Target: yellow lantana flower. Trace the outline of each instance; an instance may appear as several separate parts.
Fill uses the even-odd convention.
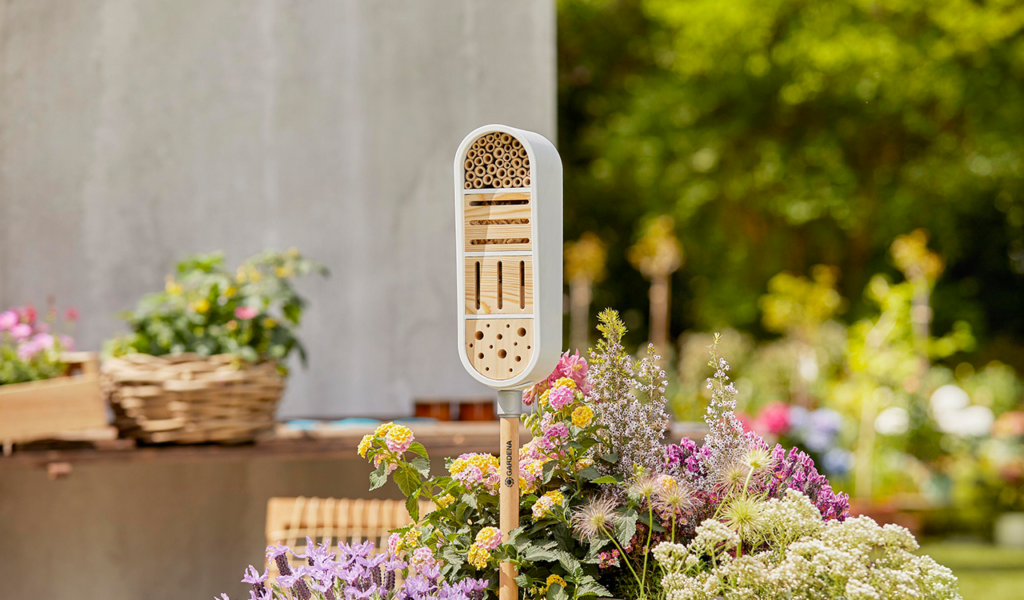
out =
[[[382,424],[375,429],[374,435],[379,437],[383,437],[387,435],[391,428],[395,427],[394,423],[389,422]]]
[[[365,458],[368,451],[372,444],[374,437],[372,434],[366,434],[361,440],[359,444],[357,449],[358,453],[361,457]]]
[[[578,388],[574,380],[569,378],[563,377],[558,379],[553,387],[559,387],[564,386],[574,390]]]
[[[589,406],[580,406],[572,411],[572,423],[578,427],[587,427],[592,421],[594,412]]]
[[[450,494],[446,494],[438,499],[437,503],[441,508],[445,508],[451,505],[455,500],[454,496]]]

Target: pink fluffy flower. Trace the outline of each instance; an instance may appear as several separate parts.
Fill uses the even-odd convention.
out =
[[[567,386],[560,386],[550,391],[548,398],[549,404],[553,410],[559,410],[571,404],[575,399],[574,391]]]
[[[70,307],[65,311],[65,316],[66,320],[71,321],[76,321],[79,317],[79,312],[75,307]]]
[[[19,323],[19,317],[14,311],[6,311],[1,313],[0,314],[0,331],[10,329]]]
[[[235,317],[241,320],[248,320],[252,319],[258,315],[258,311],[255,307],[247,306],[242,306],[236,308],[234,312]]]
[[[19,323],[10,328],[11,334],[16,340],[23,340],[29,337],[32,333],[32,328],[29,324]]]

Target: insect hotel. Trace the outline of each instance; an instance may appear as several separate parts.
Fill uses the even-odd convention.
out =
[[[497,390],[501,458],[500,523],[504,535],[519,525],[518,429],[524,389],[546,377],[557,365],[562,339],[562,164],[554,144],[539,134],[500,125],[489,125],[475,130],[464,139],[457,152],[454,165],[455,187],[459,352],[464,367],[476,380]],[[513,600],[518,597],[514,568],[510,563],[502,563],[500,578],[500,600]]]

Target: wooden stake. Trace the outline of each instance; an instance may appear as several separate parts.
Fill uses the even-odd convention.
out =
[[[522,410],[522,390],[499,390],[498,411],[500,418],[500,449],[501,479],[499,499],[500,517],[500,527],[504,540],[508,540],[508,533],[519,526],[519,421]],[[515,566],[509,562],[502,562],[500,566],[499,583],[499,600],[518,600],[518,585],[515,579],[517,575]]]

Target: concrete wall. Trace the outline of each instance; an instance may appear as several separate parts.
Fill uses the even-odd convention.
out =
[[[266,502],[273,496],[366,497],[401,497],[393,483],[367,494],[369,467],[363,460],[275,460],[270,458],[240,461],[215,460],[182,464],[78,464],[68,479],[50,482],[44,470],[6,469],[0,471],[0,569],[4,579],[0,599],[96,600],[189,600],[214,598],[224,591],[234,600],[248,598],[248,586],[239,583],[245,566],[264,564]]]
[[[406,415],[417,396],[472,396],[488,393],[465,374],[457,358],[451,160],[459,141],[471,129],[493,121],[555,135],[555,20],[553,0],[301,0],[74,0],[0,0],[0,306],[29,302],[43,304],[48,294],[80,308],[79,347],[95,349],[120,326],[114,313],[132,307],[142,293],[159,288],[178,257],[223,248],[232,264],[266,247],[297,247],[332,268],[332,278],[301,283],[312,304],[302,331],[312,356],[309,371],[294,370],[281,415]]]

